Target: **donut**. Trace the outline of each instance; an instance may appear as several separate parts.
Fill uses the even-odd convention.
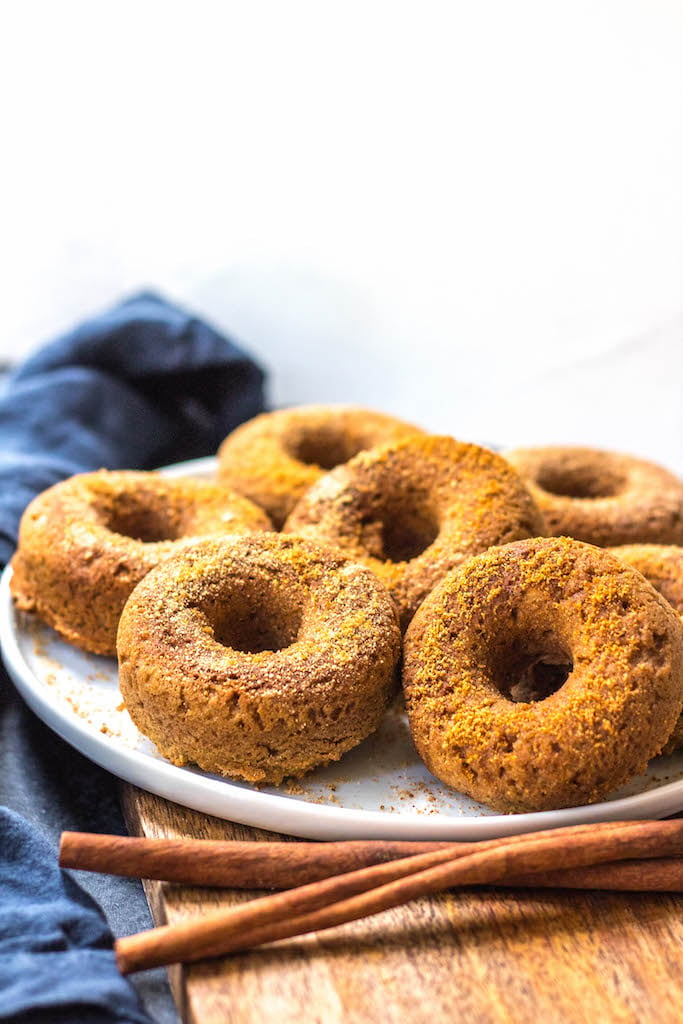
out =
[[[613,554],[641,572],[654,587],[668,602],[679,616],[683,616],[683,548],[671,545],[642,544],[619,546],[610,549]],[[670,737],[661,753],[667,754],[683,746],[683,715],[678,720]]]
[[[18,547],[12,560],[13,572],[10,588],[18,608],[35,613],[74,646],[97,654],[114,655],[116,651],[116,631],[121,611],[131,591],[148,571],[185,544],[200,536],[270,530],[267,514],[246,499],[207,481],[159,476],[154,473],[105,470],[73,476],[50,487],[29,504],[20,523]]]
[[[493,545],[545,533],[544,521],[520,479],[502,457],[486,449],[443,436],[415,435],[402,441],[361,453],[319,480],[298,503],[286,522],[285,531],[336,545],[367,566],[386,584],[397,605],[402,628],[406,627],[420,603],[446,573],[468,557]]]
[[[202,541],[155,568],[134,590],[124,608],[117,636],[121,691],[133,721],[173,764],[197,763],[204,770],[257,783],[278,783],[340,758],[377,728],[394,689],[400,639],[395,610],[388,593],[368,570],[335,551],[297,538],[266,534]]]
[[[360,451],[416,433],[423,433],[420,429],[386,414],[355,407],[315,405],[299,407],[263,414],[240,426],[225,439],[218,452],[218,477],[221,482],[247,497],[266,510],[276,528],[280,529],[297,501],[319,477],[336,466],[346,462]]]
[[[601,547],[638,543],[683,544],[683,482],[661,466],[627,455],[584,447],[546,447],[515,450],[505,456],[525,481],[546,519],[549,535],[566,535]]]
[[[449,785],[498,810],[509,812],[539,811],[596,802],[640,772],[666,742],[683,707],[683,625],[669,605],[639,573],[604,550],[567,538],[535,538],[488,550],[448,575],[420,607],[405,637],[403,684],[412,738],[429,771]]]
[[[617,546],[610,548],[610,552],[642,573],[645,577],[668,602],[679,615],[683,615],[683,547],[672,545],[643,544]]]

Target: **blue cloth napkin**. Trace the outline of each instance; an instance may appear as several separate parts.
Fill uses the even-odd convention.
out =
[[[0,1020],[17,1022],[42,1021],[98,1022],[105,1021],[150,1023],[133,987],[119,975],[113,961],[111,933],[98,906],[68,875],[57,867],[54,847],[20,816],[5,808],[0,808]]]
[[[213,453],[224,436],[239,423],[263,410],[263,372],[245,353],[206,324],[151,293],[130,298],[43,348],[12,374],[0,399],[0,565],[10,559],[23,509],[40,490],[73,473],[100,468],[146,468]],[[112,934],[99,907],[76,881],[57,867],[57,839],[62,828],[124,832],[114,779],[72,750],[34,718],[2,672],[0,676],[0,802],[9,806],[0,808],[0,1020],[33,1024],[150,1022],[131,983],[117,972],[112,949]],[[109,918],[129,932],[150,925],[140,883],[89,875],[83,882],[105,905]]]
[[[14,548],[20,515],[33,496],[59,480],[80,471],[101,468],[146,468],[214,453],[220,442],[235,426],[263,410],[263,374],[258,366],[232,343],[206,324],[154,295],[142,292],[44,347],[12,374],[0,403],[0,564],[7,562]]]

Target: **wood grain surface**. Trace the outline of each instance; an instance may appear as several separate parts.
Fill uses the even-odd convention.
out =
[[[169,975],[182,1019],[193,1024],[257,1024],[268,1020],[279,1024],[438,1024],[443,1021],[489,1024],[533,1021],[595,1024],[601,1022],[677,1024],[683,1016],[683,895],[473,890],[443,894],[323,933],[289,940],[249,953],[170,970]],[[134,835],[270,841],[286,837],[214,819],[124,784],[122,798],[129,829]],[[145,886],[155,922],[164,923],[244,901],[255,894],[242,891],[210,890],[150,881]]]

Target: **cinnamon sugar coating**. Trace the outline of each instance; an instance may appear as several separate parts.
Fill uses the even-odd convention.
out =
[[[666,742],[683,706],[683,625],[669,605],[639,573],[609,553],[567,538],[536,538],[489,550],[450,574],[420,607],[405,637],[403,683],[413,740],[430,771],[448,784],[497,809],[514,812],[537,811],[596,802],[643,770]]]
[[[218,475],[219,480],[250,499],[267,511],[276,528],[280,529],[299,498],[327,471],[347,461],[361,451],[417,433],[422,433],[421,429],[386,414],[351,406],[311,405],[262,414],[237,428],[223,442],[218,453],[219,464]]]
[[[126,604],[119,627],[118,648],[121,691],[134,723],[155,742],[162,754],[176,764],[195,763],[205,770],[249,781],[276,783],[338,759],[378,727],[394,688],[401,640],[391,597],[369,571],[334,550],[292,537],[266,534],[201,542],[153,570],[137,587]]]
[[[632,456],[584,447],[541,447],[515,450],[505,456],[524,479],[547,521],[549,534],[557,536],[564,535],[600,546],[612,546],[638,543],[683,544],[683,482],[661,466]]]
[[[109,656],[116,654],[116,632],[121,611],[134,586],[158,563],[201,536],[245,533],[268,530],[271,524],[263,511],[244,498],[214,484],[199,480],[166,477],[153,473],[103,470],[71,477],[44,491],[29,504],[21,520],[18,547],[12,560],[13,574],[10,586],[15,601],[22,610],[35,612],[68,642],[87,651]]]
[[[472,555],[494,545],[545,533],[544,520],[519,477],[502,457],[484,448],[436,435],[419,435],[360,454],[323,477],[306,493],[287,520],[284,530],[336,545],[367,566],[385,583],[397,604],[402,628],[406,627],[420,603],[446,573]]]

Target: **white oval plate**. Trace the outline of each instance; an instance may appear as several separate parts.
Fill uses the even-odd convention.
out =
[[[474,840],[593,821],[662,817],[683,809],[683,752],[653,761],[646,772],[600,804],[522,815],[500,815],[445,786],[428,773],[412,746],[404,714],[393,707],[379,731],[336,764],[279,788],[258,788],[193,769],[176,767],[160,756],[153,744],[139,733],[122,705],[115,660],[87,654],[62,642],[56,634],[36,618],[15,610],[9,590],[11,570],[8,566],[0,582],[0,640],[5,667],[27,703],[46,724],[87,757],[119,777],[146,790],[199,811],[230,820],[296,836],[319,839],[381,838]],[[211,458],[166,468],[165,472],[175,475],[211,476],[215,463]]]

